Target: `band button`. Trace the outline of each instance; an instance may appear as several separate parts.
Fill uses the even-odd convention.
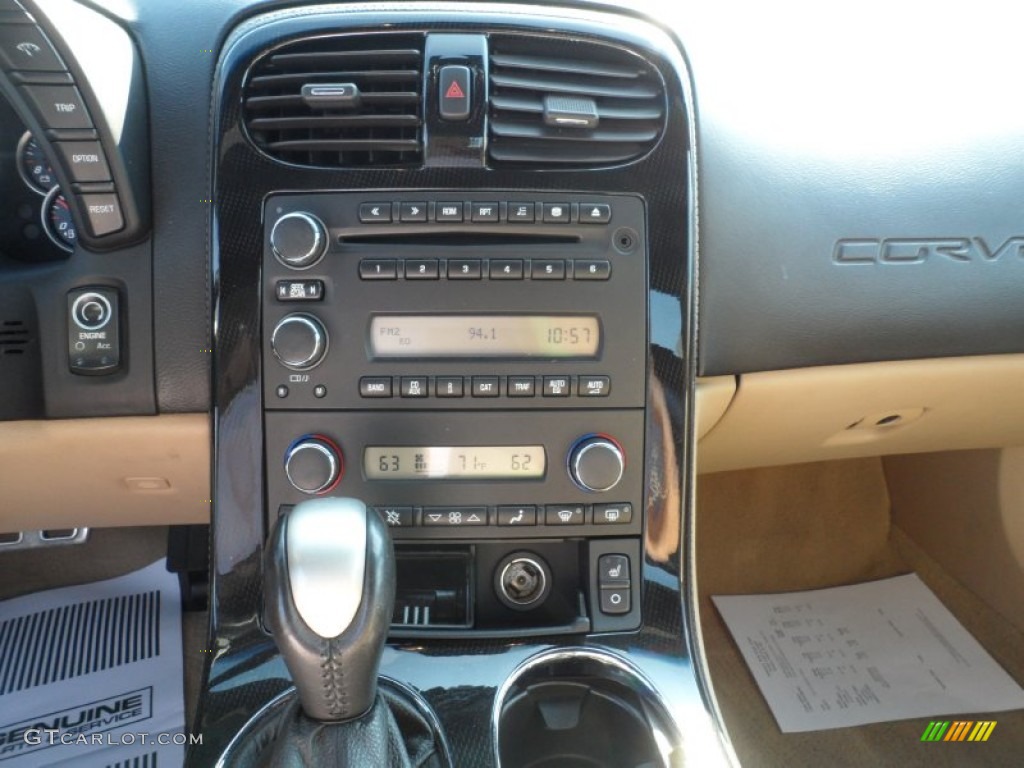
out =
[[[391,398],[393,392],[392,385],[392,381],[390,377],[362,377],[359,384],[360,390],[360,396],[366,398]]]

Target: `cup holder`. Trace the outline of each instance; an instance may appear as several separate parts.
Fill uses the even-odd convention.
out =
[[[671,765],[672,746],[680,743],[675,725],[652,685],[626,660],[606,652],[583,648],[546,652],[530,659],[513,674],[498,693],[495,706],[493,727],[498,763],[502,768],[659,768]]]

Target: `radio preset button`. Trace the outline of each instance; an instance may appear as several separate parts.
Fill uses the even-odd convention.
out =
[[[589,280],[600,281],[609,280],[611,273],[611,265],[609,261],[603,260],[576,260],[574,264],[573,276],[575,280]]]
[[[487,526],[488,518],[487,507],[455,507],[433,508],[423,508],[422,525],[429,527],[441,526],[446,527]]]
[[[436,379],[435,392],[436,397],[460,398],[464,396],[464,385],[462,377],[439,377]]]
[[[447,222],[451,223],[463,221],[463,202],[439,202],[436,204],[435,221],[444,223]]]
[[[399,207],[399,218],[400,222],[427,222],[427,203],[423,202],[402,202]]]
[[[582,525],[584,522],[584,507],[581,505],[546,505],[545,510],[545,521],[547,525]]]
[[[482,276],[482,263],[480,259],[449,259],[447,263],[447,275],[449,279],[456,280],[479,280]]]
[[[570,393],[570,379],[566,376],[545,376],[543,379],[543,397],[568,397]]]
[[[632,505],[629,503],[617,503],[613,504],[606,504],[594,505],[593,514],[593,523],[599,525],[624,525],[632,522]]]
[[[390,223],[392,220],[392,207],[390,202],[368,202],[366,203],[360,203],[358,213],[359,221],[363,223]]]
[[[365,259],[359,263],[359,274],[361,279],[366,280],[393,280],[397,279],[398,263],[396,259]]]
[[[585,224],[607,224],[611,219],[612,212],[610,205],[604,204],[581,203],[580,207],[579,222]]]
[[[286,302],[319,301],[323,299],[324,291],[324,282],[319,280],[304,280],[300,281],[280,280],[275,285],[276,296],[279,301]]]
[[[477,376],[472,378],[472,397],[499,397],[499,377],[481,377]]]
[[[531,376],[510,376],[508,380],[507,396],[512,397],[534,397],[536,393],[535,378]]]
[[[535,204],[531,202],[509,202],[507,209],[507,221],[515,223],[531,223],[535,221]]]
[[[543,221],[547,223],[568,223],[570,220],[570,207],[568,203],[543,203]]]
[[[402,398],[423,398],[427,397],[428,391],[428,382],[426,377],[401,377],[400,392]]]
[[[391,398],[393,395],[392,380],[390,377],[361,377],[359,385],[360,396],[364,398]]]
[[[609,395],[610,391],[610,377],[606,376],[580,376],[579,381],[577,394],[581,397],[605,397]]]
[[[500,208],[498,202],[492,202],[478,203],[474,202],[472,204],[472,212],[471,216],[473,222],[498,222]]]
[[[519,259],[491,259],[489,263],[489,275],[492,280],[519,280],[523,279],[524,273],[524,262]]]
[[[565,262],[562,260],[537,260],[532,260],[531,276],[533,280],[565,280]]]
[[[405,259],[405,277],[410,280],[419,279],[427,279],[431,280],[439,278],[439,264],[437,259]]]
[[[415,525],[413,508],[409,506],[379,506],[373,508],[376,512],[389,527],[412,527]]]
[[[537,522],[537,511],[535,506],[499,506],[497,509],[497,520],[499,526],[535,526]]]

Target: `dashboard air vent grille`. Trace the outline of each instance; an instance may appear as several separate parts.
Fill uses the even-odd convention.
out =
[[[422,35],[378,34],[371,35],[326,37],[289,44],[261,58],[249,72],[244,91],[244,121],[251,140],[269,156],[298,165],[328,167],[419,165],[422,155],[422,67],[424,39]]]
[[[489,158],[491,166],[510,165],[525,167],[597,167],[624,163],[646,154],[658,141],[665,123],[665,102],[663,81],[653,65],[636,54],[608,45],[587,41],[505,35],[491,38]]]

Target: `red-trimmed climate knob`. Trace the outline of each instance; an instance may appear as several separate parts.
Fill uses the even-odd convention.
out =
[[[284,469],[289,482],[300,492],[311,495],[325,494],[331,491],[338,485],[344,472],[344,463],[342,451],[333,441],[322,435],[306,435],[292,443],[287,450],[284,459]]]

